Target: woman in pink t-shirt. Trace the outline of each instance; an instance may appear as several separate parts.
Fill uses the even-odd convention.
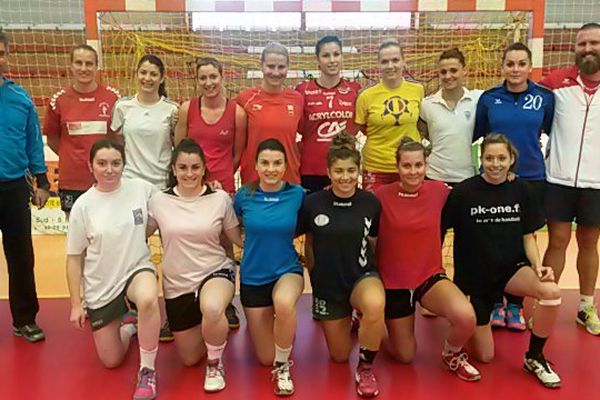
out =
[[[376,250],[378,268],[384,284],[386,295],[385,316],[391,354],[401,362],[407,363],[413,361],[416,351],[416,341],[414,333],[415,310],[416,302],[449,321],[450,328],[445,340],[442,358],[450,370],[463,380],[476,381],[480,379],[480,373],[467,360],[467,354],[461,349],[474,332],[476,320],[473,308],[466,297],[445,274],[442,268],[441,239],[441,214],[450,189],[442,182],[424,179],[427,165],[424,145],[409,138],[403,138],[396,152],[399,181],[382,186],[374,192],[381,204],[380,224]]]
[[[228,326],[225,310],[232,300],[235,289],[235,264],[226,254],[220,240],[221,235],[225,235],[230,241],[242,246],[239,223],[233,209],[231,198],[223,190],[212,190],[206,183],[206,164],[203,152],[199,145],[187,137],[177,145],[172,156],[168,189],[153,196],[148,204],[149,214],[148,229],[150,233],[159,228],[164,249],[163,266],[163,285],[167,315],[179,355],[185,365],[195,365],[206,355],[207,361],[204,388],[206,392],[216,392],[225,388],[225,377],[222,360],[222,356],[227,342]]]
[[[242,153],[246,144],[246,111],[234,101],[225,97],[223,83],[223,66],[219,61],[213,58],[203,58],[197,62],[197,81],[200,87],[201,95],[183,103],[179,111],[179,119],[175,129],[175,146],[185,137],[191,137],[201,146],[205,153],[207,166],[210,173],[209,179],[220,182],[225,191],[231,194],[235,193],[234,173],[238,169]]]

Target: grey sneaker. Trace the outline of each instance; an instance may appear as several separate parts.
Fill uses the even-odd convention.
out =
[[[19,327],[13,327],[13,331],[14,335],[22,337],[30,343],[34,343],[45,339],[45,335],[43,331],[36,323],[31,323],[33,324],[29,324]]]

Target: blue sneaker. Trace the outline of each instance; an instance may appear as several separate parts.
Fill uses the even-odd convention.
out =
[[[496,303],[492,312],[490,319],[490,323],[492,328],[502,328],[506,327],[506,311],[504,305],[501,303]]]
[[[508,303],[506,307],[506,327],[511,330],[516,331],[524,331],[527,329],[526,322],[523,315],[523,310],[520,305]]]

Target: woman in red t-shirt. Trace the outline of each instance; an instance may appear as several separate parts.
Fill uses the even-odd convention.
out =
[[[183,103],[179,112],[179,119],[175,129],[175,146],[185,137],[191,137],[201,146],[205,153],[210,180],[220,182],[224,190],[231,194],[235,193],[234,174],[239,166],[241,155],[246,143],[246,113],[236,102],[225,97],[223,87],[223,66],[219,61],[213,58],[202,58],[197,64],[197,79],[201,93],[199,97]]]
[[[380,224],[376,250],[377,265],[386,291],[385,315],[391,353],[398,361],[407,363],[412,361],[416,352],[416,342],[414,333],[415,307],[417,301],[423,306],[450,322],[450,328],[444,344],[442,359],[459,378],[468,381],[478,381],[481,373],[467,361],[467,354],[461,349],[474,332],[476,320],[473,308],[466,297],[451,280],[447,278],[442,267],[441,214],[450,190],[447,185],[439,181],[425,180],[426,163],[426,150],[423,145],[408,138],[403,138],[396,152],[399,181],[382,186],[374,192],[381,202]]]
[[[294,90],[284,87],[289,65],[289,55],[286,47],[279,43],[271,42],[266,45],[261,56],[261,70],[263,74],[263,78],[260,84],[242,91],[236,98],[237,103],[243,107],[248,117],[248,127],[247,144],[243,153],[241,163],[241,179],[244,184],[256,181],[258,177],[256,170],[256,153],[259,143],[270,138],[279,140],[284,146],[287,157],[287,167],[283,180],[296,184],[300,184],[300,155],[296,139],[299,124],[303,114],[303,97]]]

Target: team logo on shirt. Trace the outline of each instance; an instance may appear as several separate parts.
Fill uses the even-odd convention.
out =
[[[290,104],[288,104],[287,107],[287,111],[289,116],[294,116],[295,112],[295,110],[294,105]]]
[[[323,214],[317,214],[319,215],[315,216],[314,221],[315,225],[321,227],[326,226],[329,222],[329,218],[327,215]]]
[[[144,222],[142,209],[140,208],[132,210],[132,211],[134,219],[134,224],[137,225],[142,225]]]
[[[261,104],[253,104],[252,107],[253,111],[261,111],[263,107]]]
[[[494,102],[495,105],[499,105],[503,104],[501,100],[502,99],[496,98]]]
[[[403,114],[410,114],[408,107],[409,101],[399,96],[392,96],[384,101],[384,110],[381,117],[384,117],[390,114],[395,120],[395,125],[400,125],[399,120]]]
[[[330,142],[337,133],[345,129],[347,122],[345,121],[337,122],[336,120],[331,122],[325,122],[319,125],[317,129],[317,136],[316,142]]]
[[[227,136],[229,134],[229,130],[225,129],[223,131],[222,129],[219,133],[219,136]]]
[[[109,117],[110,105],[106,102],[102,102],[99,104],[100,112],[99,117]]]
[[[472,115],[471,111],[467,110],[465,110],[464,113],[466,119],[469,120],[470,120],[470,119]]]
[[[351,88],[347,87],[339,87],[338,90],[339,93],[343,95],[350,93],[352,90]]]
[[[340,99],[339,101],[339,105],[343,107],[350,107],[354,104],[353,103],[349,101],[345,101]]]
[[[360,266],[365,269],[368,263],[367,253],[368,247],[368,242],[367,238],[372,224],[372,219],[365,216],[364,221],[363,234],[363,238],[361,243],[361,247],[358,261]]]

